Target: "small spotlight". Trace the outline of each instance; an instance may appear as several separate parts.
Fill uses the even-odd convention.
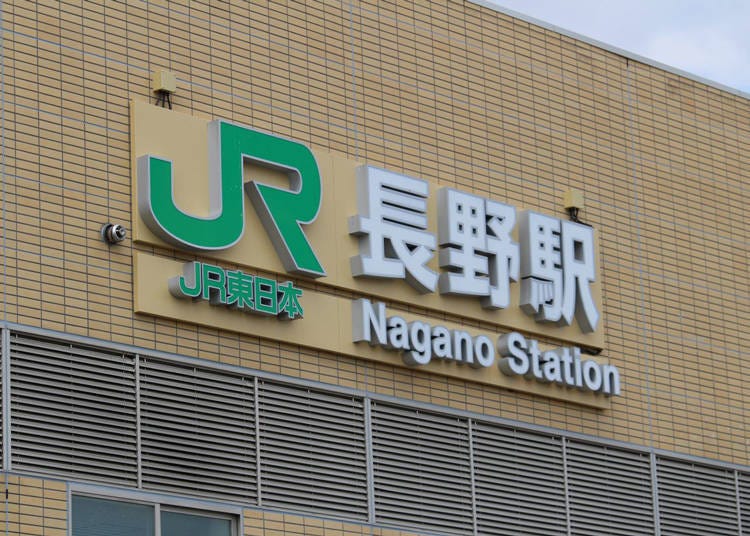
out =
[[[155,104],[172,109],[172,101],[171,96],[176,90],[176,75],[172,72],[164,70],[160,70],[152,72],[152,91],[157,94],[157,100]]]
[[[568,213],[571,221],[579,223],[584,223],[579,220],[579,210],[584,207],[584,200],[583,193],[579,191],[570,189],[566,191],[564,195],[564,207]]]
[[[116,244],[121,242],[126,239],[127,233],[127,229],[122,225],[118,224],[106,223],[101,229],[101,233],[102,239],[106,242],[110,244]]]

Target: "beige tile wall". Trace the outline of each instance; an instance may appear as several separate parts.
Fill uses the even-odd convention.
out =
[[[2,483],[7,492],[3,507],[0,511],[0,525],[7,534],[30,536],[64,536],[68,534],[68,503],[66,486],[63,482],[1,474]]]
[[[226,362],[271,371],[737,463],[748,463],[749,396],[741,360],[748,349],[748,169],[750,165],[750,100],[611,53],[477,5],[456,0],[269,2],[254,1],[106,2],[8,0],[2,4],[2,320]],[[132,243],[107,248],[99,238],[100,225],[108,221],[131,223],[128,100],[150,96],[150,72],[158,67],[173,70],[179,79],[174,109],[199,116],[227,118],[385,167],[563,217],[562,192],[571,187],[585,191],[586,205],[580,217],[600,230],[607,357],[621,369],[623,393],[606,412],[535,397],[195,326],[132,315]],[[159,254],[184,258],[186,254],[160,249]]]

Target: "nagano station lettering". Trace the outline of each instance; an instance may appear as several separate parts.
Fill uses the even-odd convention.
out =
[[[520,333],[512,332],[502,336],[494,342],[488,335],[471,336],[468,332],[460,330],[450,330],[442,326],[433,326],[424,322],[408,322],[399,316],[386,317],[386,309],[383,303],[373,304],[365,299],[358,299],[353,306],[354,342],[363,341],[402,353],[404,363],[409,366],[427,365],[433,359],[452,361],[476,368],[490,368],[496,361],[496,356],[500,357],[497,364],[502,372],[508,375],[526,376],[540,382],[551,382],[583,390],[600,391],[606,394],[620,394],[619,372],[614,366],[598,364],[595,360],[581,360],[581,350],[575,347],[541,351],[537,340],[527,341]]]

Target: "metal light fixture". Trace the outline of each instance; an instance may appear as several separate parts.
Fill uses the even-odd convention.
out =
[[[578,223],[582,223],[579,219],[579,210],[584,207],[584,199],[583,194],[581,191],[570,189],[565,192],[564,197],[564,207],[568,213],[571,221]]]
[[[172,72],[164,70],[160,70],[152,72],[152,89],[157,95],[157,100],[156,104],[172,109],[172,103],[171,96],[176,90],[176,75]]]

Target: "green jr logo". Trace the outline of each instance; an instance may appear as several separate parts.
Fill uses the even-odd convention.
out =
[[[209,190],[210,214],[205,218],[184,213],[174,201],[173,161],[150,155],[140,156],[137,161],[138,203],[139,213],[151,231],[165,241],[177,247],[198,251],[222,250],[231,247],[241,239],[245,228],[243,183],[243,163],[247,161],[286,173],[290,182],[290,189],[286,190],[253,181],[248,182],[244,187],[268,234],[280,259],[288,272],[315,277],[325,276],[325,272],[300,226],[314,221],[319,213],[322,196],[321,180],[318,165],[311,151],[303,144],[220,120],[208,124]]]

